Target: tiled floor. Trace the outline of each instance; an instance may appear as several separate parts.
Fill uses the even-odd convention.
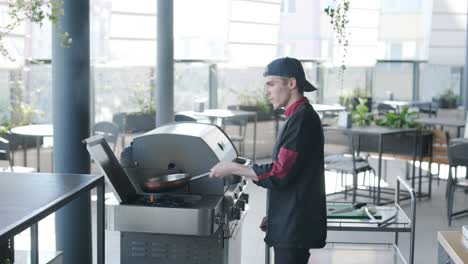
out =
[[[433,195],[431,199],[419,199],[417,206],[416,242],[415,257],[415,263],[435,264],[437,257],[437,240],[436,236],[438,230],[459,230],[462,224],[468,224],[468,216],[455,218],[452,227],[448,227],[445,215],[446,201],[444,197],[445,187],[445,181],[441,181],[440,185],[433,183]],[[243,227],[242,264],[251,264],[264,263],[264,252],[263,233],[259,230],[258,226],[265,213],[265,190],[250,183],[246,191],[250,194],[250,209]],[[327,250],[312,251],[311,263],[343,263],[344,259],[351,261],[346,263],[366,263],[362,259],[366,256],[371,258],[369,263],[375,263],[371,256],[363,250],[350,250],[344,255],[336,255],[331,258],[326,255]],[[373,233],[362,232],[357,234],[348,232],[329,232],[328,236],[329,240],[369,241],[388,241],[393,238],[387,234],[381,234],[377,236]],[[55,250],[54,225],[54,219],[52,215],[40,222],[39,227],[40,249],[45,250]],[[120,245],[118,232],[106,231],[106,263],[119,263],[119,249]],[[399,161],[388,161],[388,181],[393,183],[396,176],[403,175],[404,164]],[[29,244],[29,234],[25,231],[15,239],[17,249],[27,249]],[[456,209],[466,207],[468,197],[462,192],[457,194],[455,202]],[[327,192],[334,191],[336,177],[332,174],[327,174]],[[402,240],[407,240],[407,235],[401,235],[403,254],[408,255],[408,244]],[[359,260],[354,262],[350,260]]]

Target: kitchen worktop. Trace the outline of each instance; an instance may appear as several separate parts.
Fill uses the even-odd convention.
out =
[[[461,231],[439,231],[437,237],[439,245],[441,246],[450,258],[451,258],[452,262],[447,263],[454,263],[459,264],[468,263],[468,248],[465,247],[463,243],[463,235]]]

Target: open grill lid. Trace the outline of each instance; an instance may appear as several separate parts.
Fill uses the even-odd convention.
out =
[[[134,201],[137,197],[137,191],[112,151],[104,137],[101,135],[97,135],[86,139],[83,142],[87,144],[87,149],[95,163],[110,182],[117,199],[120,203],[126,203]]]

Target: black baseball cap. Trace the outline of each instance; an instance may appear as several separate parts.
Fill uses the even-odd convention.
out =
[[[317,90],[312,84],[307,81],[305,77],[305,73],[302,65],[300,61],[294,58],[286,57],[280,58],[274,60],[268,64],[264,73],[263,74],[264,77],[273,75],[274,76],[278,76],[291,78],[295,78],[299,87],[300,87],[305,91],[309,92]]]

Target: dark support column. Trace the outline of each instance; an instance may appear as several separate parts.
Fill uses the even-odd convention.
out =
[[[368,93],[370,98],[371,97],[372,97],[373,90],[373,86],[374,68],[372,67],[370,67],[366,69],[366,85],[365,89]],[[370,108],[369,110],[371,110]]]
[[[65,15],[59,20],[64,31],[68,32],[73,42],[70,48],[61,47],[58,32],[54,29],[52,37],[52,64],[54,145],[54,172],[61,173],[90,173],[90,160],[89,155],[81,141],[89,136],[90,122],[90,49],[89,0],[78,1],[74,0],[63,0]],[[88,193],[70,203],[56,213],[56,240],[57,250],[63,252],[63,262],[69,264],[75,264],[92,263],[92,253],[90,197]]]
[[[173,1],[159,0],[157,2],[157,80],[157,88],[156,97],[157,101],[156,108],[156,125],[157,127],[167,123],[173,122],[174,102],[174,57],[173,46],[174,42],[173,31]]]
[[[413,91],[412,100],[417,101],[419,100],[420,96],[420,63],[416,61],[414,61],[413,63],[412,61],[413,67]]]
[[[94,71],[95,67],[91,67],[90,65],[90,94],[89,98],[90,106],[90,134],[94,127],[95,121],[95,105],[96,99],[95,101],[96,96],[95,83],[94,75]]]
[[[212,109],[218,108],[218,82],[217,75],[218,77],[217,70],[217,64],[213,63],[214,64],[209,64],[209,108]]]

